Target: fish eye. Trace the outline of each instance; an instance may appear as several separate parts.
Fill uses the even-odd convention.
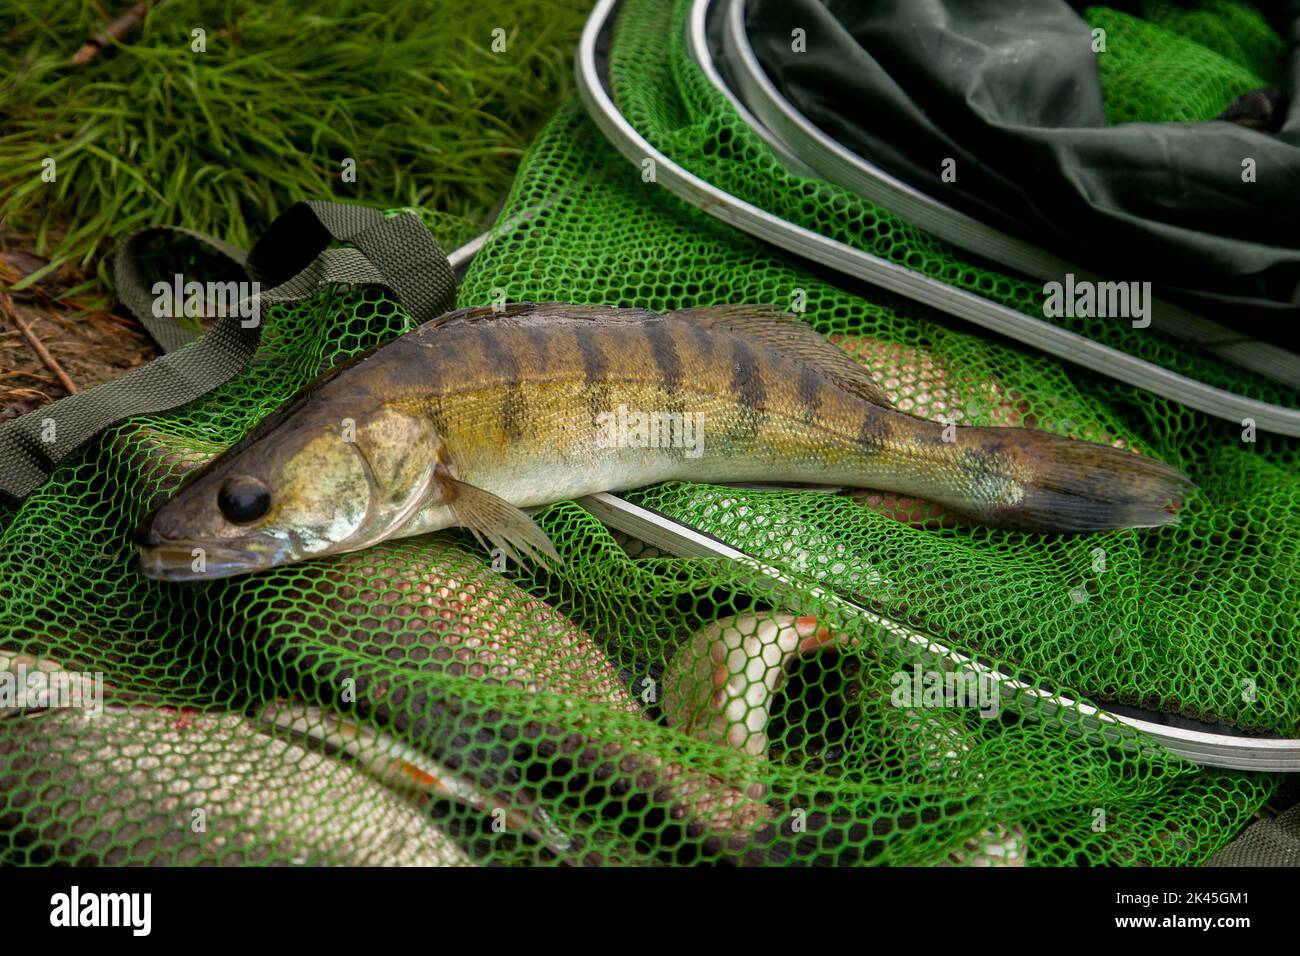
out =
[[[256,520],[261,517],[268,511],[271,498],[269,489],[258,479],[246,476],[232,476],[222,486],[218,495],[218,505],[225,518],[234,524],[245,524]]]

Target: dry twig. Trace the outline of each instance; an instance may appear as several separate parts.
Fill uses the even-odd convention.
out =
[[[69,66],[81,66],[93,59],[100,51],[112,45],[114,41],[120,42],[136,27],[142,22],[149,9],[154,6],[155,0],[141,0],[115,20],[105,26],[104,30],[96,34],[80,47],[69,61]]]
[[[11,298],[6,293],[0,293],[0,310],[21,332],[48,368],[52,371],[69,394],[77,394],[78,388],[33,330],[26,324],[15,309]]]

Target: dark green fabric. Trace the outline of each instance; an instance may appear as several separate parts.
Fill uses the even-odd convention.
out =
[[[77,394],[0,425],[0,491],[19,500],[40,487],[57,464],[107,426],[134,415],[156,413],[185,404],[216,388],[242,369],[257,349],[262,323],[245,327],[246,319],[237,313],[218,318],[205,334],[187,326],[179,319],[154,315],[152,285],[173,275],[144,264],[146,249],[154,240],[183,238],[198,251],[215,257],[222,274],[187,274],[200,281],[255,281],[269,287],[259,292],[260,306],[307,298],[328,284],[382,284],[392,291],[418,325],[451,309],[457,281],[445,254],[415,213],[388,216],[373,208],[315,201],[297,203],[276,220],[248,254],[215,238],[185,229],[159,226],[136,233],[118,250],[114,268],[118,296],[155,338],[166,355],[115,380]],[[355,248],[326,249],[332,240],[354,243]]]
[[[1300,867],[1300,804],[1275,817],[1262,819],[1254,823],[1233,841],[1208,860],[1204,865],[1219,867]]]
[[[845,146],[938,199],[1117,281],[1150,281],[1168,297],[1260,338],[1294,346],[1300,297],[1300,99],[1291,96],[1300,68],[1300,0],[1273,4],[1267,11],[1288,44],[1289,64],[1278,68],[1287,113],[1277,133],[1228,122],[1108,124],[1091,27],[1073,4],[1060,0],[749,0],[749,38],[769,75],[798,110]],[[1256,160],[1256,182],[1242,182],[1242,159]],[[941,179],[943,159],[956,159],[956,182]],[[806,53],[792,50],[792,30],[806,30]]]

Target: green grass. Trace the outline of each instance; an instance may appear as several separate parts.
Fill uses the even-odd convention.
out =
[[[0,0],[0,121],[0,226],[30,238],[38,253],[75,269],[96,271],[90,286],[104,290],[111,249],[127,234],[153,223],[190,226],[246,246],[286,205],[303,198],[329,198],[381,206],[417,206],[439,211],[452,231],[472,229],[509,185],[519,157],[535,131],[571,89],[572,53],[590,4],[584,0],[395,1],[374,6],[353,0],[171,1],[156,7],[124,43],[78,68],[66,61],[102,24],[131,6],[129,0],[101,4],[70,0]],[[41,180],[42,161],[51,156],[57,163],[57,182]],[[206,53],[191,51],[191,30],[206,30]],[[344,157],[356,159],[356,183],[341,179]],[[506,52],[492,52],[493,30],[505,30]]]

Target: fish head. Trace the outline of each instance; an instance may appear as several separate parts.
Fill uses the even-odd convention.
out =
[[[243,440],[190,479],[142,524],[139,535],[141,573],[156,580],[206,581],[370,546],[389,537],[425,503],[437,487],[434,476],[439,446],[432,424],[416,412],[381,403],[360,411],[340,402],[308,403],[273,414]]]

